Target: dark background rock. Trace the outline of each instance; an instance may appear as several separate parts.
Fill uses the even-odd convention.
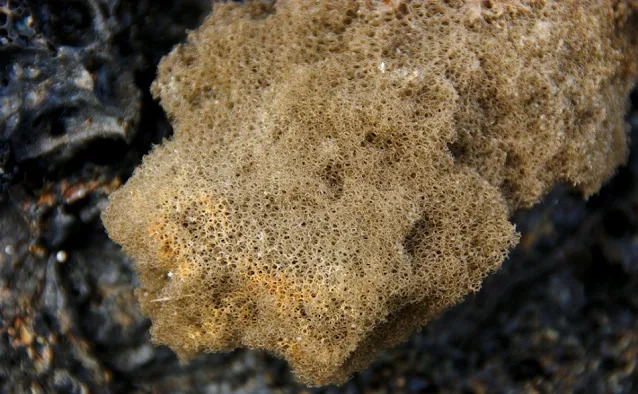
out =
[[[189,364],[181,364],[169,349],[150,345],[147,321],[139,312],[132,292],[137,283],[131,261],[107,238],[98,216],[109,194],[127,178],[149,148],[172,132],[161,110],[148,93],[158,61],[209,11],[207,0],[144,0],[14,1],[0,0],[0,393],[246,393],[250,392],[441,393],[638,393],[638,143],[633,142],[631,160],[599,194],[584,202],[567,187],[558,186],[534,209],[517,213],[514,219],[524,238],[500,271],[487,279],[481,291],[447,312],[404,344],[384,353],[381,359],[340,388],[309,389],[296,384],[285,363],[261,352],[240,350],[227,354],[203,355]],[[638,94],[627,117],[638,140]],[[36,90],[42,97],[36,106],[24,98]]]

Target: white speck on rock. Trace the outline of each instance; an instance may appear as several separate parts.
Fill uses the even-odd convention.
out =
[[[68,256],[67,252],[61,250],[57,252],[55,256],[57,262],[62,263],[66,262],[68,258]]]

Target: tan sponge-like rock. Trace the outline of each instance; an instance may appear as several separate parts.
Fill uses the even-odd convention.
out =
[[[174,136],[152,150],[130,180],[112,196],[102,218],[111,237],[134,259],[141,283],[137,293],[143,312],[151,318],[153,341],[170,346],[181,358],[242,347],[265,349],[288,360],[301,381],[311,384],[340,383],[372,361],[378,351],[402,341],[414,330],[479,286],[486,274],[497,269],[519,237],[508,219],[514,209],[533,204],[556,182],[570,183],[587,195],[594,193],[627,157],[627,132],[623,117],[636,70],[636,22],[629,1],[462,1],[283,0],[271,3],[216,4],[212,15],[162,62],[153,89],[174,125]]]

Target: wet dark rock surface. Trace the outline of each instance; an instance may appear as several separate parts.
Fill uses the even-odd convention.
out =
[[[137,284],[132,264],[106,236],[98,216],[109,194],[126,179],[148,149],[170,133],[170,126],[147,92],[158,61],[207,12],[207,1],[91,0],[69,2],[0,0],[0,393],[247,393],[251,392],[440,393],[638,393],[638,143],[633,142],[631,162],[596,196],[585,202],[567,188],[557,187],[539,206],[514,216],[524,238],[500,271],[487,279],[481,291],[446,313],[343,386],[309,390],[295,383],[285,364],[261,352],[241,350],[229,354],[205,355],[186,365],[180,363],[169,349],[150,345],[147,320],[139,313],[132,290]],[[638,94],[633,97],[634,106],[628,118],[633,128],[634,140],[638,140]]]

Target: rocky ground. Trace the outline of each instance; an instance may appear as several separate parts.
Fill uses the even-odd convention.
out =
[[[638,143],[633,143],[631,160],[598,195],[585,202],[565,187],[557,187],[539,206],[514,216],[523,240],[500,271],[487,279],[482,290],[445,314],[401,346],[384,353],[382,358],[341,388],[309,389],[296,384],[285,363],[261,352],[241,350],[229,354],[205,355],[186,365],[180,364],[169,349],[150,345],[147,320],[139,313],[131,290],[137,285],[131,263],[107,237],[98,216],[109,194],[125,180],[151,146],[170,134],[170,127],[158,105],[147,94],[158,60],[209,12],[206,0],[176,0],[159,3],[151,0],[87,0],[70,2],[0,1],[0,393],[251,393],[255,392],[398,393],[633,393],[638,392]],[[633,107],[627,118],[638,137],[638,94],[634,94]]]

